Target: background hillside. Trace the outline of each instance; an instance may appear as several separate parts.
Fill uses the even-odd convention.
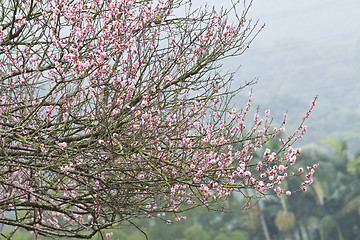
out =
[[[238,85],[255,77],[259,77],[258,83],[252,87],[254,94],[254,103],[260,105],[262,110],[270,108],[275,119],[281,118],[284,112],[288,111],[288,129],[293,129],[297,126],[309,107],[313,98],[318,94],[319,100],[313,114],[307,124],[310,130],[308,135],[304,138],[304,143],[318,143],[321,138],[346,139],[352,152],[360,148],[360,52],[360,16],[357,12],[360,8],[360,2],[356,0],[339,1],[323,0],[307,0],[299,2],[280,0],[255,0],[250,11],[250,17],[266,24],[265,28],[255,40],[246,53],[239,57],[237,61],[232,60],[225,63],[226,67],[231,66],[234,70],[238,65],[242,65],[235,77],[235,85]],[[239,106],[243,105],[248,91],[244,91],[243,94],[234,99]]]

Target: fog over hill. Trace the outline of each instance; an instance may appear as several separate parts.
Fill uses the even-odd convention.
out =
[[[309,131],[305,138],[304,143],[315,142],[328,137],[336,139],[346,139],[352,151],[360,150],[360,15],[360,1],[354,0],[335,1],[331,0],[307,0],[299,1],[277,0],[255,0],[248,16],[267,25],[255,40],[245,54],[223,65],[235,69],[238,65],[242,66],[236,75],[234,85],[238,85],[255,77],[259,78],[258,83],[252,87],[254,94],[254,104],[259,104],[262,110],[270,108],[276,119],[288,110],[289,122],[288,129],[294,129],[308,109],[314,97],[318,94],[319,100],[313,114],[307,123]],[[230,1],[199,1],[198,3],[209,2],[209,5],[223,6],[228,7]],[[245,104],[244,100],[248,91],[234,100],[241,106]]]

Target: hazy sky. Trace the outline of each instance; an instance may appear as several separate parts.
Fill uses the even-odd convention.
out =
[[[283,108],[278,111],[290,110],[288,100],[296,101],[304,105],[303,109],[297,109],[295,113],[304,112],[314,96],[319,95],[318,105],[314,112],[314,116],[310,119],[309,124],[315,124],[325,118],[335,118],[339,121],[329,121],[330,126],[325,127],[334,131],[328,133],[331,138],[344,138],[360,128],[360,103],[354,102],[354,96],[359,96],[360,88],[360,0],[304,0],[300,1],[284,0],[254,0],[247,17],[266,24],[265,28],[255,40],[245,54],[234,60],[230,61],[226,66],[236,63],[242,67],[235,77],[235,82],[249,80],[255,77],[259,77],[259,82],[253,88],[255,100],[260,99],[260,105],[268,104],[272,109],[276,97],[278,101],[282,96]],[[208,2],[210,5],[230,7],[231,0],[193,0],[194,6]],[[355,149],[359,149],[360,136],[352,140]],[[328,136],[317,136],[317,141]],[[335,115],[338,111],[343,114]],[[312,128],[320,128],[319,125]]]
[[[250,50],[247,54],[253,56],[284,51],[288,54],[293,53],[295,56],[300,50],[303,55],[308,55],[308,65],[313,61],[316,65],[316,57],[313,51],[313,47],[316,47],[319,51],[323,48],[333,46],[333,51],[328,51],[328,56],[329,64],[331,59],[335,67],[337,62],[342,61],[346,61],[346,56],[343,54],[336,56],[330,54],[347,44],[355,44],[360,45],[360,0],[345,0],[341,1],[327,0],[304,0],[300,1],[278,0],[255,0],[252,7],[249,15],[255,19],[258,19],[266,24],[266,28],[264,30],[254,42]],[[358,61],[350,63],[360,68],[360,58]],[[280,68],[278,72],[280,78],[282,73]],[[243,65],[246,70],[246,58]],[[258,68],[260,75],[265,74],[261,72]],[[317,89],[313,89],[315,94]]]
[[[297,40],[328,41],[340,41],[344,38],[358,38],[360,35],[360,1],[356,0],[346,0],[340,1],[336,0],[304,0],[300,1],[278,0],[255,0],[252,8],[250,12],[250,16],[254,16],[267,24],[267,30],[262,36],[262,40],[271,39],[272,41],[291,40]]]
[[[348,38],[360,38],[360,0],[304,0],[300,1],[282,0],[254,0],[248,16],[254,19],[259,19],[261,22],[266,23],[266,31],[262,32],[261,40],[258,40],[258,44],[263,44],[268,41],[301,40],[305,40],[324,41],[331,37],[334,41],[338,41],[345,37]],[[222,6],[230,6],[231,0],[193,0],[194,3],[201,4],[209,3],[209,5]]]
[[[360,0],[304,0],[300,1],[282,0],[254,0],[248,16],[253,19],[266,24],[265,28],[253,43],[246,56],[252,56],[284,51],[296,54],[297,51],[307,51],[312,46],[318,46],[318,48],[331,45],[335,48],[347,43],[360,45]],[[231,0],[193,0],[194,3],[199,4],[209,3],[209,5],[222,6],[230,6]],[[242,65],[245,71],[247,67],[246,59],[242,59]],[[262,76],[262,72],[260,68],[258,72],[251,72],[248,74],[256,74]],[[309,52],[310,61],[313,54]],[[328,56],[334,58],[337,56]]]

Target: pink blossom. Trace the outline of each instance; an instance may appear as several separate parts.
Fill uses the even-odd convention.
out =
[[[19,13],[15,15],[15,19],[19,20],[23,18],[23,15]]]
[[[170,223],[171,215],[177,220],[185,219],[175,214],[199,203],[209,206],[224,199],[235,191],[254,189],[261,194],[272,188],[278,195],[284,194],[284,189],[277,187],[289,176],[297,176],[305,170],[293,173],[287,167],[294,163],[300,151],[290,146],[308,130],[303,125],[280,141],[282,145],[279,151],[270,148],[269,142],[285,130],[286,117],[276,129],[272,124],[269,110],[262,112],[252,108],[252,91],[241,109],[232,108],[227,91],[226,76],[220,73],[208,74],[209,69],[217,65],[217,60],[242,52],[255,29],[241,28],[246,18],[238,19],[237,23],[228,23],[226,14],[203,10],[205,18],[196,15],[182,16],[173,22],[176,7],[182,8],[187,1],[182,1],[174,8],[173,1],[136,1],[132,0],[98,1],[50,1],[37,1],[38,17],[26,17],[29,6],[26,1],[12,14],[14,31],[21,29],[30,44],[17,47],[14,41],[6,41],[11,33],[0,28],[0,42],[6,42],[0,55],[2,70],[0,118],[6,120],[3,131],[9,132],[2,137],[8,152],[16,152],[18,157],[4,159],[1,175],[6,186],[13,186],[10,190],[2,189],[2,198],[13,198],[11,211],[18,209],[23,202],[40,201],[39,206],[53,206],[54,211],[28,206],[31,213],[42,212],[21,222],[40,230],[52,229],[56,233],[85,233],[82,228],[102,229],[127,219],[126,209],[134,211],[133,216],[157,216]],[[301,188],[305,189],[311,184],[316,165],[311,165]],[[116,201],[128,198],[132,199],[124,209],[112,209]],[[25,153],[39,153],[35,158]],[[105,233],[106,238],[110,238],[113,233]],[[255,112],[254,119],[247,118]],[[311,113],[314,101],[306,117]],[[42,231],[51,235],[52,231]],[[288,197],[292,192],[286,191]]]
[[[60,149],[63,150],[66,148],[67,144],[68,143],[64,142],[59,143],[58,141],[57,145],[62,148]]]
[[[70,168],[69,167],[68,165],[64,166],[61,166],[60,170],[64,172],[68,172]]]
[[[279,168],[279,172],[282,173],[283,173],[285,169],[286,169],[284,165],[280,165]]]
[[[40,144],[40,148],[41,152],[46,152],[46,150],[44,144]]]
[[[247,177],[251,177],[251,175],[252,175],[250,171],[245,171],[244,175]]]

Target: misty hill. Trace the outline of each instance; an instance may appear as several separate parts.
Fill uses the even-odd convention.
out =
[[[270,108],[274,118],[279,121],[285,112],[288,111],[288,123],[287,128],[289,132],[297,127],[310,105],[314,97],[318,95],[319,99],[312,115],[307,123],[310,132],[306,135],[303,143],[317,142],[325,138],[344,139],[348,141],[351,150],[355,151],[360,149],[360,26],[360,16],[358,12],[360,5],[358,0],[337,1],[333,0],[306,0],[299,2],[283,0],[254,0],[251,8],[248,17],[259,21],[260,25],[265,23],[266,27],[255,40],[245,54],[225,62],[223,70],[234,69],[241,65],[240,69],[235,76],[234,86],[238,86],[245,81],[258,77],[258,84],[251,87],[254,93],[254,104],[259,105],[263,111]],[[232,1],[196,0],[197,4],[205,4],[230,7]],[[239,107],[244,107],[250,89],[246,89],[233,100]]]
[[[258,85],[253,86],[254,98],[254,103],[259,105],[263,110],[270,108],[276,120],[280,119],[284,112],[288,111],[289,120],[288,128],[293,129],[297,126],[309,107],[314,96],[318,95],[319,99],[313,114],[307,123],[310,131],[304,142],[318,142],[322,138],[346,139],[349,143],[351,149],[356,150],[360,148],[360,93],[360,38],[338,42],[326,41],[313,42],[299,41],[291,45],[284,43],[278,43],[263,48],[259,47],[253,50],[251,48],[238,60],[242,65],[235,78],[237,83],[259,77]],[[245,103],[246,92],[233,101],[241,106]],[[233,60],[227,63],[232,64]]]

